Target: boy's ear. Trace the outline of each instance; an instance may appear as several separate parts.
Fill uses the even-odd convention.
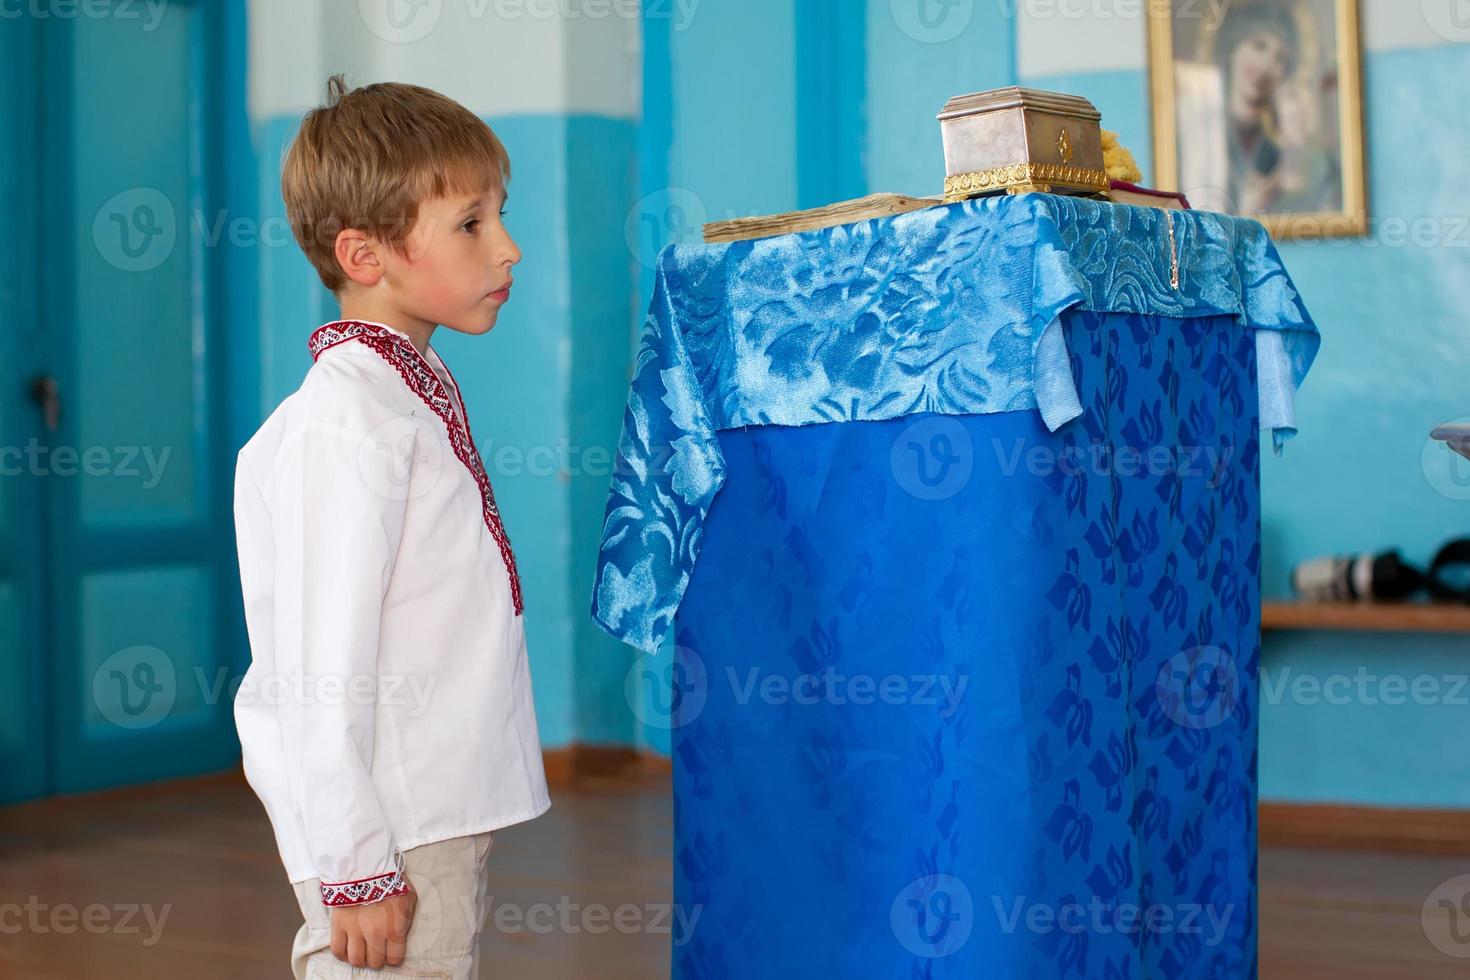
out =
[[[380,243],[360,229],[348,228],[339,232],[334,244],[335,257],[347,278],[358,285],[370,287],[376,284],[385,272],[379,255]]]

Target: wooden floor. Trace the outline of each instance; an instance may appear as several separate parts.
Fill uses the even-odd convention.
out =
[[[288,979],[287,954],[300,918],[259,805],[238,777],[226,776],[0,808],[0,976],[44,980]],[[1470,959],[1451,959],[1429,944],[1420,921],[1425,898],[1440,882],[1470,871],[1465,859],[1268,848],[1261,855],[1261,974],[1264,980],[1459,980],[1470,977]],[[555,793],[553,809],[540,819],[500,832],[492,856],[498,901],[519,906],[646,906],[670,901],[671,820],[666,777],[652,777],[637,784],[588,784]],[[485,932],[485,976],[518,980],[654,980],[668,976],[669,936],[653,931],[501,932]]]

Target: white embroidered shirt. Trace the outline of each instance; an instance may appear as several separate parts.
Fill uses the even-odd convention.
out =
[[[234,702],[246,776],[267,810],[290,881],[319,878],[327,905],[361,904],[405,891],[400,851],[422,844],[499,828],[535,817],[549,808],[527,659],[520,578],[485,469],[473,442],[458,385],[432,346],[421,356],[404,333],[383,324],[337,320],[314,331],[309,344],[314,363],[299,389],[284,400],[237,455],[235,513],[240,571],[252,660]]]

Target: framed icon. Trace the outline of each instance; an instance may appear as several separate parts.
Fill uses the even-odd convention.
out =
[[[1156,185],[1184,192],[1196,208],[1244,215],[1261,220],[1277,238],[1345,237],[1367,234],[1367,214],[1359,20],[1356,0],[1151,0],[1149,24]]]

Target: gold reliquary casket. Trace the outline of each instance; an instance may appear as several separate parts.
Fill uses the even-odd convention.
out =
[[[998,90],[952,97],[939,114],[946,167],[944,198],[950,202],[985,194],[1036,191],[1069,194],[1107,194],[1110,185],[1105,170],[1099,111],[1086,98],[1012,86]]]

